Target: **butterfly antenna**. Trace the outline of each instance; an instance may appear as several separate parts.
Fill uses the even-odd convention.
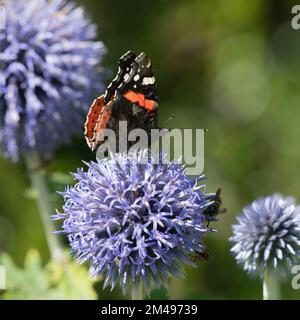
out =
[[[164,121],[163,126],[165,126],[171,121],[174,119],[174,115],[171,115],[168,119]]]

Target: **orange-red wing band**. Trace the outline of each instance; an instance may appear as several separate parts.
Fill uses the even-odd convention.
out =
[[[134,92],[134,91],[129,90],[131,91],[127,91],[123,96],[125,98],[130,101],[134,103],[138,103],[141,107],[143,107],[149,111],[150,111],[154,110],[156,106],[156,102],[153,100],[145,99],[145,97],[143,94]]]
[[[156,107],[156,102],[153,100],[151,100],[145,99],[144,106],[147,110],[151,111],[155,109]]]
[[[139,102],[139,98],[138,93],[136,93],[133,91],[129,91],[127,92],[123,95],[127,100],[128,100],[134,103],[135,103]]]

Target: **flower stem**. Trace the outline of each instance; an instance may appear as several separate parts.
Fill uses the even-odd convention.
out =
[[[278,280],[271,276],[268,270],[266,270],[264,274],[263,281],[263,299],[266,300],[279,300],[280,298],[280,288]]]
[[[132,293],[132,300],[143,300],[144,298],[143,284],[141,281],[138,286],[133,288]]]
[[[58,262],[65,262],[65,254],[57,238],[53,233],[55,229],[53,222],[50,218],[50,215],[53,210],[49,192],[47,187],[46,172],[42,165],[41,160],[39,156],[36,152],[32,152],[25,155],[25,161],[29,177],[36,196],[36,200],[40,215],[44,228],[45,235],[48,246],[50,253],[52,259]]]

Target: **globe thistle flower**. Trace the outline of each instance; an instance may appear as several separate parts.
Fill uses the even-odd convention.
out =
[[[258,199],[243,209],[243,214],[237,218],[238,224],[233,225],[233,235],[230,239],[234,244],[231,250],[235,255],[237,262],[244,266],[244,270],[252,273],[259,273],[262,277],[265,271],[283,275],[292,265],[300,262],[300,207],[295,205],[295,200],[291,197],[284,197],[279,194],[275,194],[264,198]]]
[[[93,276],[101,274],[105,275],[104,287],[110,285],[112,290],[117,284],[121,286],[124,294],[130,286],[135,291],[142,282],[145,289],[150,290],[153,284],[158,287],[162,284],[167,287],[167,281],[170,276],[176,276],[182,273],[182,263],[193,264],[189,257],[192,252],[204,253],[203,235],[212,230],[207,228],[207,223],[210,218],[206,216],[204,210],[211,205],[214,194],[204,194],[205,185],[197,186],[203,178],[191,179],[187,177],[183,167],[175,162],[154,164],[153,157],[145,164],[141,164],[142,153],[136,152],[129,155],[115,155],[110,159],[97,160],[97,162],[86,163],[88,170],[79,169],[74,176],[78,182],[75,186],[69,187],[62,194],[65,201],[62,214],[58,212],[53,218],[64,220],[61,233],[66,233],[76,259],[81,262],[90,261],[90,274]]]
[[[33,0],[23,1],[19,0],[11,1],[5,0],[4,4],[6,12],[6,22],[5,29],[0,29],[0,143],[3,153],[12,160],[18,160],[22,153],[33,149],[45,153],[52,153],[55,147],[68,142],[73,135],[82,131],[82,125],[91,96],[95,89],[101,89],[102,83],[97,68],[105,49],[102,43],[95,41],[96,29],[86,18],[82,9],[62,0]]]

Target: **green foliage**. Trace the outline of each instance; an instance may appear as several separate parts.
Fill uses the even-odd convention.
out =
[[[60,263],[52,261],[43,266],[40,255],[37,250],[31,248],[26,255],[23,268],[18,267],[10,256],[4,253],[0,255],[0,264],[5,267],[6,273],[7,290],[2,295],[2,299],[90,299],[96,299],[97,297],[93,287],[94,281],[88,277],[86,268],[80,265],[75,263],[70,259],[66,257],[66,261]]]

